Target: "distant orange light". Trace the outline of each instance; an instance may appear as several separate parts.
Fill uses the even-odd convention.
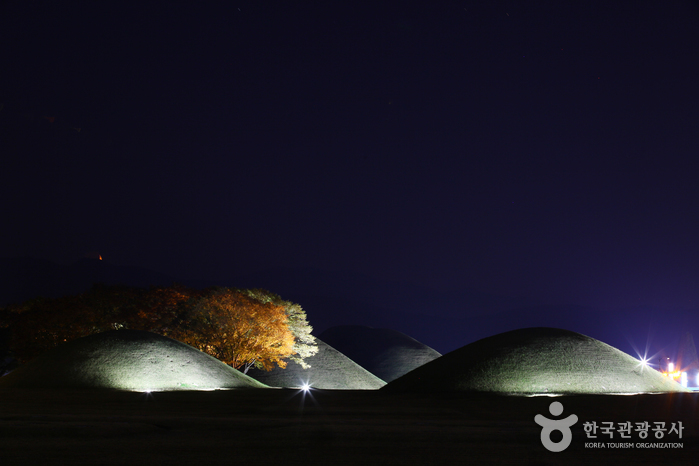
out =
[[[101,255],[99,255],[99,259],[100,261],[103,260]]]

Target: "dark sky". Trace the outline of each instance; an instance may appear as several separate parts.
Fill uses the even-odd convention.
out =
[[[0,89],[2,141],[0,256],[36,256],[68,264],[93,253],[117,264],[142,266],[184,278],[215,278],[279,267],[356,271],[377,279],[418,283],[440,291],[466,289],[534,298],[543,302],[592,305],[604,308],[645,305],[667,312],[699,308],[699,186],[698,182],[699,10],[695,2],[617,1],[562,2],[378,1],[287,2],[233,1],[221,2],[140,2],[131,7],[118,2],[91,2],[78,6],[46,1],[8,1],[0,7]]]

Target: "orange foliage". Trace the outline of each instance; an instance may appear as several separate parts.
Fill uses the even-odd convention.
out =
[[[171,335],[181,323],[181,316],[194,301],[202,296],[202,292],[177,285],[169,287],[153,287],[145,294],[139,302],[136,313],[129,316],[126,326],[131,329],[148,331],[167,336]]]
[[[173,337],[199,349],[236,368],[255,363],[270,371],[275,364],[282,368],[286,366],[284,359],[293,354],[294,337],[288,325],[288,317],[283,306],[270,303],[263,303],[237,290],[224,288],[218,289],[199,299],[191,311],[186,325],[182,325]]]
[[[63,342],[105,331],[123,328],[151,331],[184,342],[207,353],[236,368],[256,364],[268,370],[277,365],[285,368],[284,359],[296,353],[293,349],[295,338],[290,328],[288,315],[281,304],[265,303],[240,291],[225,288],[201,291],[175,285],[170,287],[153,287],[148,290],[123,286],[94,285],[87,293],[52,299],[37,299],[23,303],[0,313],[0,327],[8,327],[12,330],[9,345],[18,361],[25,362]]]

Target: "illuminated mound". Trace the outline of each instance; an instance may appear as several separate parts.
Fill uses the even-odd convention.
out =
[[[200,390],[265,387],[258,382],[214,358],[192,347],[169,338],[148,332],[131,330],[119,330],[92,335],[66,343],[36,358],[0,379],[0,388],[105,388],[144,391],[173,390]]]
[[[320,336],[323,340],[384,381],[389,382],[441,356],[439,352],[400,332],[388,329],[378,329],[366,326],[352,325],[345,325],[330,328],[324,331]]]
[[[681,385],[664,377],[658,372],[642,365],[640,361],[619,350],[597,340],[571,331],[549,328],[527,328],[503,333],[480,340],[447,354],[397,379],[386,386],[384,390],[429,392],[442,391],[478,391],[520,394],[621,393],[686,391]]]
[[[269,386],[278,387],[297,388],[307,384],[314,388],[325,389],[350,389],[355,390],[370,389],[378,389],[385,385],[385,382],[369,372],[326,343],[316,338],[316,342],[318,346],[318,352],[305,360],[312,367],[305,369],[298,364],[289,360],[285,369],[276,368],[269,372],[252,368],[248,373],[252,377]]]

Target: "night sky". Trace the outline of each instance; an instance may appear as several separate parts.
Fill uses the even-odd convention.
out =
[[[699,141],[699,8],[695,2],[619,1],[562,2],[404,1],[230,2],[133,2],[90,2],[78,6],[46,1],[9,1],[0,6],[1,206],[0,257],[32,256],[66,264],[97,254],[114,264],[140,266],[182,278],[217,279],[282,267],[357,272],[378,281],[406,282],[444,293],[460,289],[532,299],[540,303],[591,306],[613,314],[618,308],[646,307],[661,315],[699,310]]]

